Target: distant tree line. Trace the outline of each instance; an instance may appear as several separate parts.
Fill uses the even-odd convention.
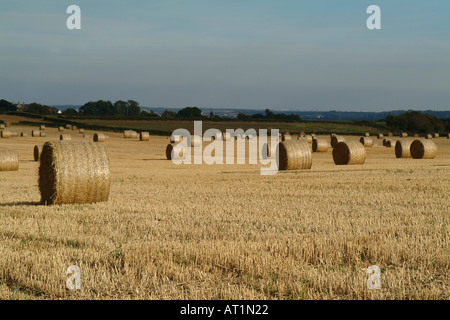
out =
[[[241,113],[238,114],[238,119],[243,120],[271,120],[290,121],[300,121],[302,120],[300,116],[295,114],[293,114],[275,113],[268,109],[266,109],[264,115],[260,113],[249,115]]]
[[[439,119],[434,116],[428,114],[424,114],[417,111],[410,111],[397,116],[390,115],[386,117],[386,125],[390,128],[396,130],[400,130],[409,132],[426,133],[439,132],[448,131],[448,119]]]

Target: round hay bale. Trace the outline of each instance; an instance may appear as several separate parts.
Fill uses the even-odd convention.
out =
[[[396,158],[411,158],[410,147],[411,144],[413,140],[409,139],[405,139],[403,140],[397,140],[397,142],[395,144],[395,152]]]
[[[22,137],[26,137],[29,135],[27,133],[23,132],[21,132],[20,136]]]
[[[439,133],[434,133],[433,136],[433,138],[439,138],[440,134],[439,136]]]
[[[139,140],[142,141],[149,141],[150,136],[149,132],[140,132],[139,135]]]
[[[390,148],[395,145],[397,140],[391,139],[387,139],[385,145],[385,147]]]
[[[447,134],[447,139],[450,139],[450,133]]]
[[[283,135],[282,133],[281,141],[288,141],[292,140],[292,138],[290,134],[288,134],[284,133]]]
[[[312,157],[311,150],[308,143],[303,140],[292,140],[290,141],[284,141],[278,144],[279,160],[278,166],[279,170],[291,170],[310,169],[312,165]]]
[[[370,133],[369,132],[365,132],[364,136],[366,137],[370,137]]]
[[[89,134],[85,134],[84,133],[83,138],[90,138],[90,135]]]
[[[181,143],[175,143],[173,144],[168,144],[166,148],[166,156],[168,160],[179,159],[184,159],[186,155],[184,148],[184,145]]]
[[[5,126],[8,128],[8,127],[12,127],[12,123],[10,122],[6,122]]]
[[[0,124],[0,129],[5,129],[5,124]]]
[[[34,161],[39,161],[41,156],[42,148],[41,146],[36,145],[35,144],[34,149],[33,151]]]
[[[131,138],[133,139],[137,139],[139,136],[137,132],[135,131],[131,131]]]
[[[59,132],[63,132],[64,131],[64,127],[60,126],[59,125],[58,130]]]
[[[19,135],[19,133],[15,131],[12,131],[12,137],[18,137]]]
[[[316,134],[315,133],[311,133],[310,135],[312,138],[316,138]],[[305,136],[306,136],[306,135],[305,134]]]
[[[31,135],[31,137],[40,137],[40,131],[36,130],[32,130]]]
[[[401,135],[402,138],[404,138],[408,137],[408,134],[406,132],[402,132]]]
[[[72,130],[72,125],[68,124],[66,125],[66,129]]]
[[[12,131],[10,130],[3,130],[0,132],[1,138],[11,138],[13,135]]]
[[[427,139],[432,139],[433,138],[432,134],[426,134],[425,137]]]
[[[391,132],[389,132],[388,135],[389,137],[393,137],[395,135]]]
[[[133,131],[129,130],[124,130],[123,135],[125,136],[123,137],[127,139],[131,138],[131,132]]]
[[[44,131],[46,129],[45,125],[40,125],[39,130]]]
[[[329,144],[327,140],[322,138],[323,139],[317,139],[317,138],[312,140],[312,151],[315,152],[327,152]]]
[[[377,135],[378,140],[379,139],[383,139],[384,135],[385,134],[380,133],[378,134]]]
[[[191,138],[191,147],[198,147],[202,145],[202,137],[201,137],[198,135],[192,135]]]
[[[19,162],[17,152],[14,150],[0,150],[0,171],[17,171],[19,168]]]
[[[79,133],[82,134],[84,134],[85,129],[84,131],[84,129],[79,129]]]
[[[64,140],[66,141],[71,140],[71,135],[69,134],[64,134],[60,135],[60,140]]]
[[[315,136],[314,137],[311,135],[305,135],[305,137],[304,137],[308,143],[312,143]]]
[[[93,137],[93,141],[96,142],[104,142],[106,138],[104,134],[100,133],[95,133]]]
[[[367,137],[361,137],[359,141],[360,141],[361,144],[365,147],[372,147],[373,145],[373,140],[371,138]]]
[[[78,127],[76,126],[72,126],[72,130],[76,131],[77,129],[78,131]]]
[[[104,145],[91,142],[73,141],[51,141],[45,143],[42,150],[39,171],[39,186],[42,204],[72,204],[91,203],[107,201],[109,196],[111,183],[108,156]]]
[[[46,132],[42,131],[40,133],[40,137],[46,137]]]
[[[410,148],[410,153],[412,158],[417,159],[434,159],[437,154],[438,149],[436,145],[433,141],[429,140],[415,140],[411,143]]]
[[[364,146],[360,142],[356,141],[351,141],[347,142],[338,142],[333,149],[333,160],[336,165],[349,165],[364,164],[366,157],[366,152]]]
[[[302,131],[301,133],[300,131],[300,136],[303,137],[307,136],[306,135],[306,133]]]
[[[417,133],[415,133],[414,136],[415,138],[419,138],[421,136]]]
[[[343,136],[333,135],[331,138],[331,147],[333,148],[335,147],[337,143],[341,142],[345,142],[345,138]]]

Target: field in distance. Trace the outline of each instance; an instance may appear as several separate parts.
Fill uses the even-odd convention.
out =
[[[112,182],[109,202],[79,205],[41,206],[37,182],[38,162],[33,161],[33,146],[58,138],[60,133],[54,128],[47,128],[47,137],[20,137],[0,140],[0,148],[17,150],[20,161],[19,171],[0,173],[0,299],[449,299],[449,211],[450,141],[445,138],[433,139],[439,148],[437,158],[430,160],[396,159],[394,149],[383,147],[381,141],[373,137],[377,145],[367,149],[367,159],[364,165],[334,166],[330,148],[325,153],[313,153],[312,170],[278,172],[275,176],[260,176],[260,165],[176,165],[165,158],[165,148],[169,141],[167,137],[151,136],[148,142],[125,139],[121,133],[109,132],[105,145],[109,154]],[[75,264],[81,269],[81,290],[70,291],[66,286],[66,269]],[[366,269],[373,264],[381,268],[381,289],[368,290]],[[91,139],[69,130],[73,140],[91,141],[94,131],[85,130]],[[32,128],[12,126],[15,131],[30,132]]]

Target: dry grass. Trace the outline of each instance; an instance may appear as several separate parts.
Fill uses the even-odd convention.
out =
[[[334,166],[331,150],[312,154],[313,164],[311,170],[279,172],[276,176],[260,176],[260,165],[176,165],[165,159],[166,137],[152,137],[152,143],[144,144],[123,139],[122,134],[112,133],[105,145],[109,153],[112,182],[109,202],[81,205],[39,206],[40,194],[36,181],[38,167],[30,151],[35,144],[46,142],[44,138],[5,139],[1,145],[18,151],[21,169],[17,172],[1,172],[0,177],[0,299],[442,299],[449,300],[449,226],[448,203],[450,166],[450,139],[433,139],[439,150],[434,160],[396,159],[393,150],[379,146],[367,149],[367,158],[363,166]],[[74,264],[81,268],[82,288],[79,292],[66,289],[66,268]],[[366,268],[377,264],[381,269],[381,290],[368,290]],[[59,135],[57,129],[47,128],[49,139],[56,140]],[[345,137],[358,142],[359,137]]]

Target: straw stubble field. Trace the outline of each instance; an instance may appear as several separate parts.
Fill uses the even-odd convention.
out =
[[[125,139],[122,134],[110,133],[105,143],[109,156],[112,181],[109,202],[81,205],[41,206],[38,188],[38,162],[34,162],[33,147],[46,141],[59,139],[57,129],[47,128],[47,137],[0,139],[0,147],[17,150],[20,161],[19,171],[0,173],[0,299],[449,299],[449,207],[450,141],[444,138],[434,139],[439,149],[437,157],[431,160],[397,159],[393,148],[386,148],[376,139],[378,145],[367,149],[365,165],[335,166],[330,147],[327,152],[313,153],[312,170],[286,171],[273,176],[260,176],[260,165],[176,165],[166,159],[165,152],[168,138],[151,136],[147,142]],[[81,290],[69,291],[66,286],[66,269],[71,265],[78,265],[81,271]],[[368,290],[366,283],[368,276],[365,268],[375,264],[381,268],[381,290]],[[79,135],[71,140],[88,140]],[[345,140],[359,140],[356,136]]]

